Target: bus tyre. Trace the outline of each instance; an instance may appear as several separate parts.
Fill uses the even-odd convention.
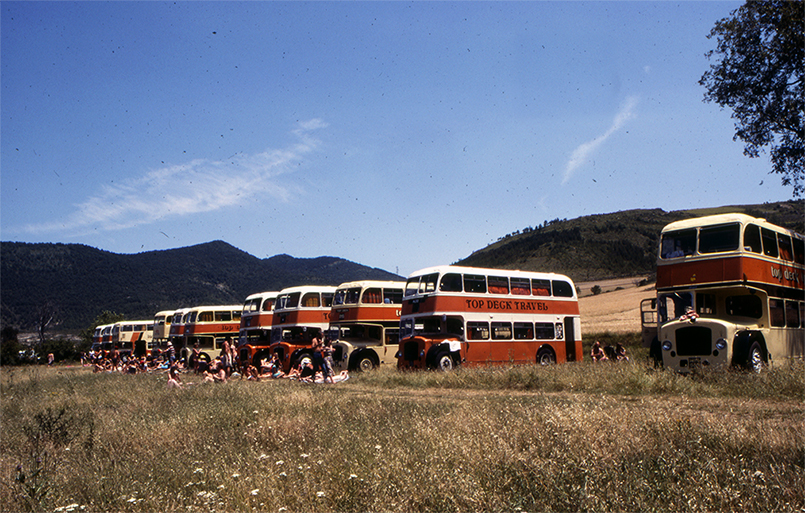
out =
[[[354,369],[361,372],[372,371],[376,366],[374,360],[369,354],[359,354],[356,360],[354,365]]]
[[[211,361],[211,357],[205,352],[201,352],[203,353],[200,353],[198,359],[204,361],[208,363]]]
[[[548,347],[544,347],[539,350],[537,354],[537,361],[539,365],[543,366],[552,365],[556,363],[556,357],[552,349]]]
[[[763,355],[763,351],[760,344],[755,340],[750,346],[745,367],[752,372],[759,373],[762,371],[764,363]]]
[[[438,354],[436,358],[436,369],[442,371],[451,371],[454,367],[454,362],[452,357],[449,352],[443,351]]]

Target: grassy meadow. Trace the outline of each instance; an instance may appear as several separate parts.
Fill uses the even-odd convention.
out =
[[[1,368],[2,432],[0,443],[0,511],[317,511],[802,511],[805,505],[804,363],[781,364],[760,375],[730,372],[684,377],[647,365],[640,354],[628,363],[573,363],[544,368],[527,366],[463,369],[450,373],[402,373],[390,368],[357,375],[337,385],[304,384],[285,380],[204,384],[193,374],[182,375],[186,382],[197,382],[180,390],[166,388],[166,374],[135,375],[97,374],[79,366]]]

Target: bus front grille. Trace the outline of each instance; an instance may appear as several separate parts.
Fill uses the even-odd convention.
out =
[[[415,339],[404,344],[403,351],[403,359],[406,361],[414,361],[419,359],[419,343]]]
[[[710,328],[699,326],[691,326],[676,329],[676,348],[678,356],[708,356],[712,354],[712,332]]]

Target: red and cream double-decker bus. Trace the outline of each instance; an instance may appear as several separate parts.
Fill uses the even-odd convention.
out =
[[[269,353],[274,304],[279,293],[275,291],[270,291],[253,294],[247,297],[244,303],[241,315],[239,332],[238,349],[239,358],[242,363],[259,365],[261,359],[268,357]]]
[[[656,319],[657,338],[653,343],[652,354],[668,367],[683,374],[705,367],[720,368],[735,366],[760,371],[764,366],[787,358],[803,356],[805,343],[805,290],[803,283],[805,264],[805,238],[797,233],[744,214],[721,214],[670,223],[662,230],[657,265],[657,297],[642,303],[644,332],[649,332],[648,322]]]
[[[169,339],[170,333],[170,328],[175,310],[159,311],[155,315],[153,323],[154,327],[153,332],[153,344],[156,346],[163,344]]]
[[[283,289],[278,295],[274,308],[270,354],[277,354],[285,372],[304,359],[313,357],[310,345],[314,334],[323,333],[328,329],[330,312],[336,287],[326,286],[309,285]]]
[[[405,282],[367,280],[343,283],[336,290],[331,311],[328,335],[333,341],[333,356],[335,371],[347,370],[371,370],[382,364],[396,363],[395,353],[398,349],[400,316]]]
[[[112,337],[112,346],[117,349],[120,354],[126,354],[138,357],[146,355],[151,343],[153,335],[153,322],[149,320],[135,320],[133,321],[121,321],[113,324],[111,333]]]
[[[95,328],[93,335],[93,342],[91,348],[94,354],[98,354],[105,349],[103,346],[104,339],[104,335],[108,335],[108,339],[109,340],[105,341],[111,343],[111,332],[112,324],[105,325],[100,325]],[[109,348],[105,350],[111,350],[111,344]]]
[[[408,278],[405,289],[401,314],[398,368],[433,368],[448,370],[458,365],[522,363],[538,363],[544,365],[560,362],[583,360],[578,300],[574,284],[570,278],[559,274],[451,266],[438,266],[417,271]]]
[[[169,340],[177,351],[182,347],[184,342],[185,322],[190,309],[188,308],[174,310],[169,330]]]
[[[240,326],[241,305],[219,305],[215,306],[199,306],[190,308],[186,315],[183,346],[175,348],[182,357],[187,357],[198,343],[199,358],[208,361],[218,355],[225,340],[229,338],[232,343],[236,343]]]

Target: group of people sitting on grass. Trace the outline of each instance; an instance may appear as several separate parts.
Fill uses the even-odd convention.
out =
[[[270,359],[263,359],[253,364],[240,361],[235,346],[229,337],[222,344],[220,354],[210,361],[202,357],[197,343],[188,356],[186,365],[184,359],[176,359],[174,347],[168,341],[168,348],[162,351],[157,350],[146,356],[137,357],[124,353],[119,353],[116,348],[107,353],[90,353],[86,361],[88,365],[92,365],[95,372],[118,372],[132,374],[156,371],[169,372],[168,388],[182,388],[184,384],[180,376],[182,372],[192,372],[203,377],[203,382],[224,383],[230,379],[237,378],[258,381],[265,379],[288,379],[312,383],[335,383],[349,379],[348,371],[344,370],[335,375],[333,368],[333,350],[331,340],[323,338],[320,331],[313,335],[311,343],[312,356],[302,357],[287,373],[283,371],[282,364],[277,355],[273,354]]]
[[[603,347],[597,339],[592,346],[591,357],[593,362],[612,360],[610,361],[628,361],[629,357],[627,356],[625,348],[619,341],[614,348],[609,344]]]

